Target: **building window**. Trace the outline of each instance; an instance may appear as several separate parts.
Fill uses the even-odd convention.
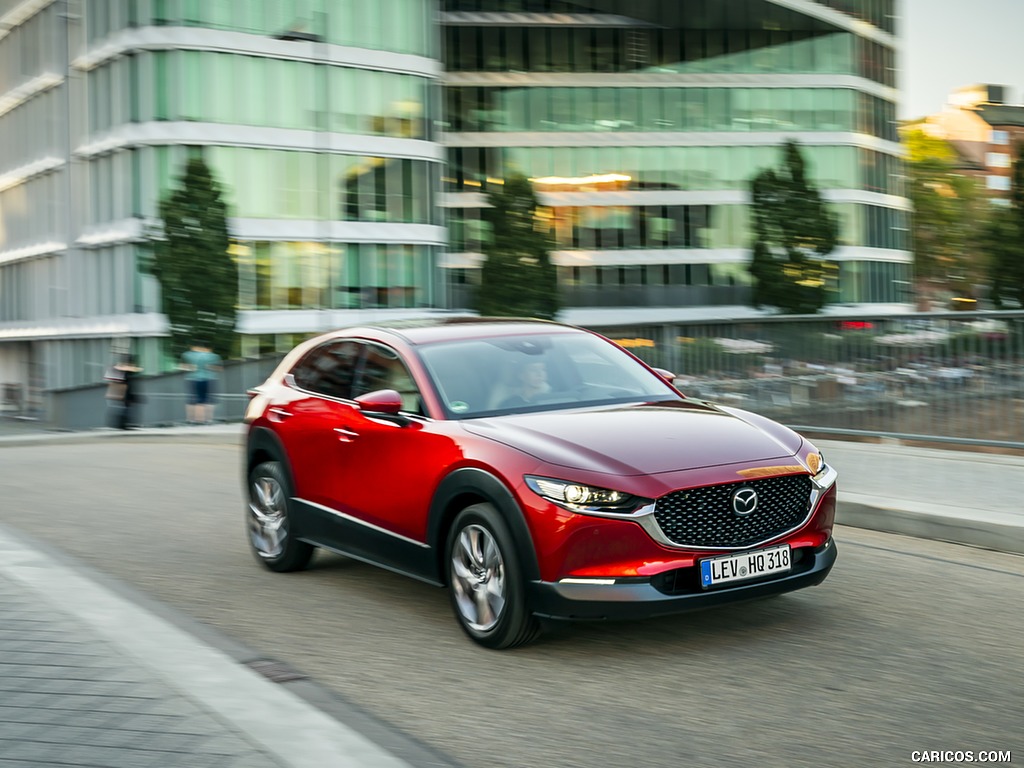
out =
[[[1006,176],[997,176],[991,175],[987,177],[987,188],[991,190],[1002,191],[1008,191],[1010,188],[1010,178]]]
[[[993,129],[991,133],[991,143],[998,145],[1009,145],[1009,133],[1004,130],[997,130]]]
[[[1009,168],[1011,163],[1009,153],[989,152],[986,156],[986,163],[989,167],[996,168]]]

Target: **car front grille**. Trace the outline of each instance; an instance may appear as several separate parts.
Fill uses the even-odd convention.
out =
[[[654,516],[664,535],[675,545],[714,548],[734,548],[751,546],[767,541],[800,525],[809,513],[812,484],[809,475],[791,475],[688,489],[673,492],[657,500]],[[758,502],[754,511],[746,515],[738,515],[733,509],[733,494],[744,487],[757,491]]]

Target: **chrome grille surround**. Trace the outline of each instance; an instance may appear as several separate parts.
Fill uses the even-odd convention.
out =
[[[656,539],[662,539],[674,547],[708,549],[742,549],[762,544],[801,527],[809,518],[819,495],[811,476],[804,474],[790,475],[691,488],[672,492],[656,500],[653,513],[646,522],[656,522],[658,535],[649,529]],[[732,495],[741,488],[753,488],[759,494],[757,507],[751,514],[740,516],[733,511]]]

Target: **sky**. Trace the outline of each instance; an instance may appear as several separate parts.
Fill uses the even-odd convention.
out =
[[[941,111],[949,92],[961,86],[979,83],[1001,84],[1009,87],[1008,102],[1024,105],[1024,0],[898,0],[902,17],[897,30],[902,47],[898,85],[902,94],[898,119],[914,118]]]

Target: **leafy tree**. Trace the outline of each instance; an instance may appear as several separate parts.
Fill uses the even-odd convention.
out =
[[[946,141],[931,136],[919,129],[906,131],[902,139],[908,151],[908,193],[914,208],[911,231],[918,291],[927,294],[940,292],[970,296],[976,283],[983,282],[985,263],[977,258],[977,242],[990,205],[974,180],[957,171],[957,153]]]
[[[205,340],[215,352],[226,358],[233,355],[236,340],[237,266],[230,255],[226,204],[222,198],[221,187],[204,161],[197,158],[189,161],[179,185],[159,204],[160,223],[151,236],[152,253],[151,270],[160,282],[163,310],[169,319],[171,338],[171,353],[176,357],[196,341]]]
[[[997,209],[984,233],[983,246],[989,257],[993,301],[997,307],[1013,306],[1024,307],[1024,142],[1017,143],[1012,169],[1010,203],[1009,207]]]
[[[530,181],[524,175],[516,174],[507,178],[499,190],[489,193],[490,207],[483,212],[491,231],[491,239],[482,246],[486,259],[482,267],[481,282],[476,295],[476,309],[481,315],[553,318],[558,309],[556,270],[549,257],[550,238],[537,217],[538,202]]]
[[[754,280],[752,302],[755,307],[774,306],[787,313],[800,314],[816,313],[825,305],[827,281],[835,274],[836,266],[824,258],[835,249],[838,238],[838,221],[836,215],[828,209],[818,190],[807,177],[805,161],[796,142],[791,140],[784,145],[782,169],[764,169],[751,180],[753,231],[755,238],[749,270]]]

